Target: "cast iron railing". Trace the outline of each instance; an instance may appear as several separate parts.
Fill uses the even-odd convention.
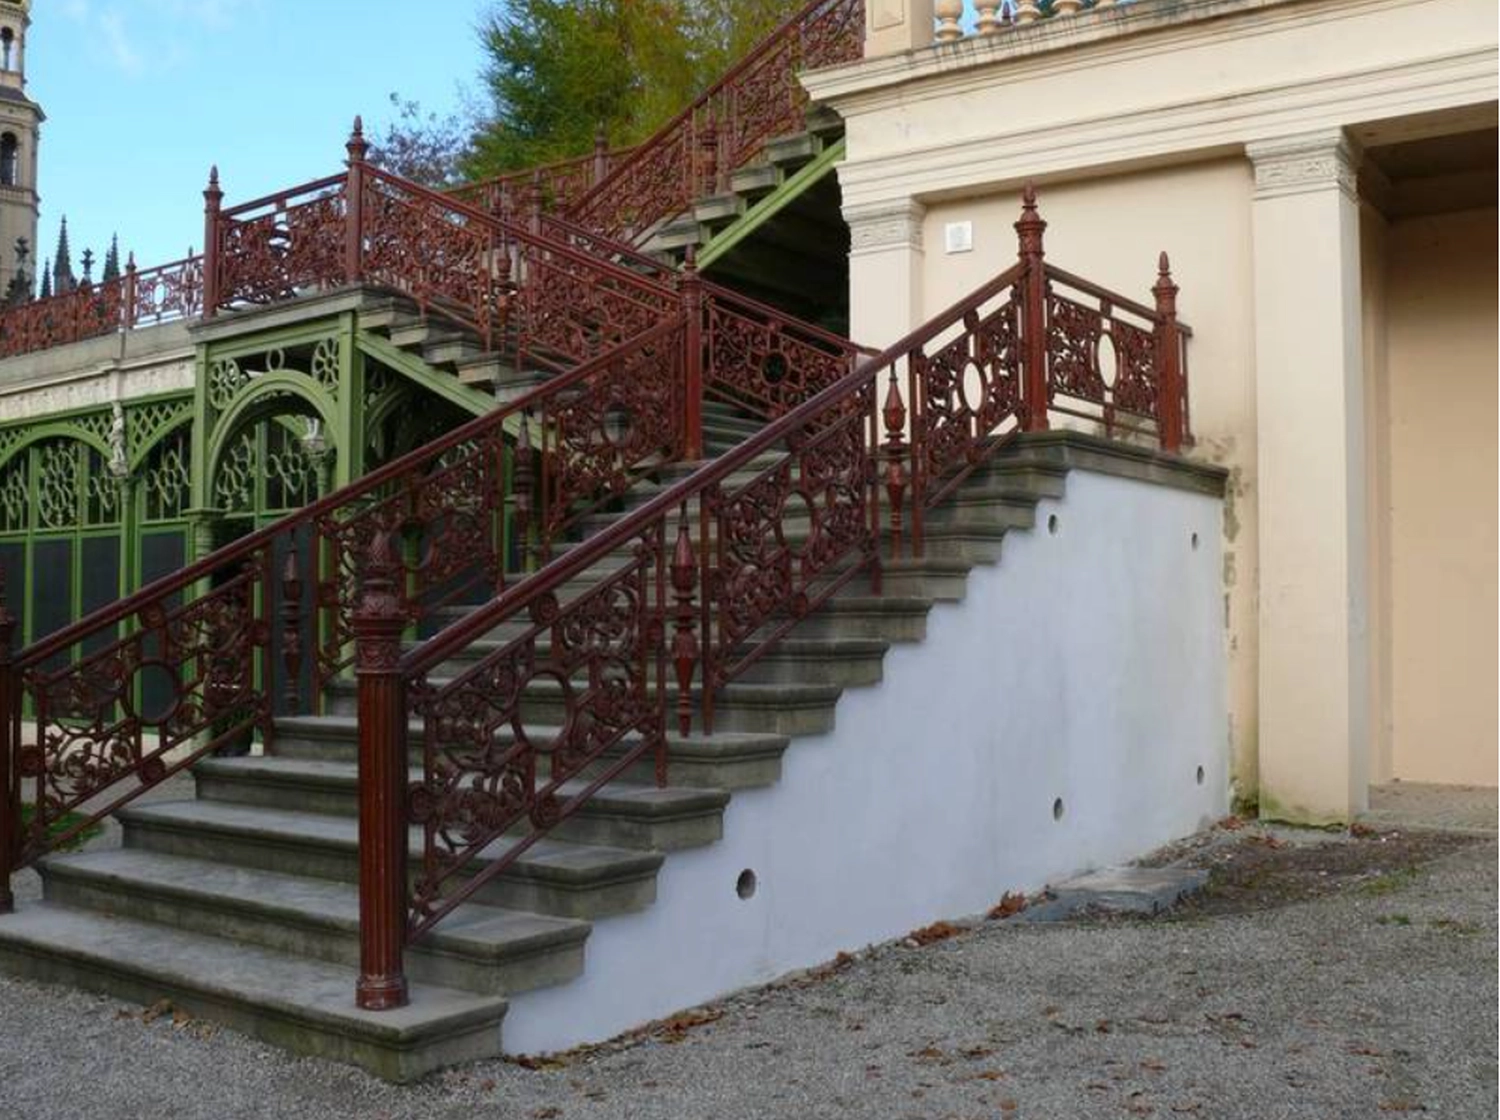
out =
[[[507,220],[523,221],[536,212],[553,213],[569,209],[634,152],[635,148],[608,149],[603,134],[596,138],[594,151],[587,155],[460,185],[445,192],[471,205]]]
[[[457,318],[493,305],[460,299],[467,281],[498,297],[493,325],[529,363],[571,367],[537,389],[275,523],[34,644],[0,667],[0,870],[26,865],[207,753],[259,733],[273,747],[275,714],[309,707],[353,663],[358,570],[377,535],[400,535],[404,629],[430,625],[447,606],[488,598],[504,588],[506,569],[548,555],[581,516],[624,494],[649,471],[702,454],[702,397],[774,399],[741,364],[761,355],[775,358],[760,374],[811,390],[843,375],[858,351],[853,344],[702,281],[691,267],[666,284],[526,231],[368,167],[352,149],[348,172],[221,212],[213,183],[209,198],[208,309],[254,305],[354,282],[396,288]],[[24,785],[36,810],[23,836],[18,811]],[[725,322],[736,324],[736,346],[708,344]],[[51,831],[71,813],[78,814],[61,834]]]
[[[405,999],[403,948],[485,887],[609,782],[648,760],[665,782],[668,728],[713,734],[715,694],[851,581],[867,573],[879,591],[882,556],[903,553],[902,523],[912,524],[909,549],[921,555],[924,513],[1017,432],[1046,429],[1050,411],[1089,417],[1111,432],[1149,432],[1169,451],[1183,442],[1183,338],[1165,255],[1160,262],[1152,309],[1045,264],[1035,196],[1028,188],[1018,228],[1018,262],[903,340],[782,414],[764,429],[415,648],[402,653],[398,552],[385,532],[372,540],[363,602],[357,615],[362,815],[362,966],[356,999],[370,1009],[399,1006]],[[421,723],[422,778],[408,785],[410,719]],[[423,829],[416,867],[409,869],[408,829]],[[901,382],[916,406],[909,415]]]
[[[861,58],[865,28],[864,0],[813,0],[759,43],[695,101],[615,167],[567,211],[567,216],[586,229],[638,245],[663,221],[686,212],[698,197],[727,191],[729,175],[759,155],[768,139],[805,129],[809,99],[796,77],[801,70],[840,64]]]

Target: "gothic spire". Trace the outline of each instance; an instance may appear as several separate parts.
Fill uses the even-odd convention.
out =
[[[73,272],[68,237],[66,215],[61,220],[59,238],[53,264],[53,287],[56,293],[60,295],[71,291],[78,285]]]
[[[51,297],[53,293],[52,286],[52,269],[50,260],[45,260],[40,273],[41,279],[41,283],[39,295],[39,299],[46,299]]]
[[[101,282],[106,285],[119,278],[121,273],[117,233],[112,238],[104,260]]]

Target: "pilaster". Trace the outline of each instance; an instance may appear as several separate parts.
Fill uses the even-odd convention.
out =
[[[846,208],[844,215],[850,230],[850,336],[870,345],[883,347],[900,339],[923,321],[922,276],[924,262],[923,229],[926,207],[915,199],[907,199]]]
[[[1252,222],[1254,269],[1260,548],[1259,627],[1260,667],[1259,722],[1261,806],[1265,816],[1318,823],[1347,820],[1366,805],[1369,776],[1369,669],[1365,382],[1362,329],[1358,150],[1336,128],[1247,145],[1255,180]]]

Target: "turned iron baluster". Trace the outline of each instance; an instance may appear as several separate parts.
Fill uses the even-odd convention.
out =
[[[681,506],[679,526],[670,568],[670,573],[675,605],[673,612],[675,629],[672,651],[677,684],[677,716],[679,732],[684,737],[690,734],[692,722],[692,684],[699,653],[699,643],[695,632],[697,611],[694,602],[697,579],[697,563],[691,539],[686,503]]]
[[[904,439],[907,411],[901,396],[895,365],[890,368],[888,390],[882,411],[883,420],[887,431],[884,452],[886,463],[884,484],[889,498],[892,542],[891,552],[892,560],[901,557],[903,501],[907,483],[907,474],[904,462],[906,447]]]

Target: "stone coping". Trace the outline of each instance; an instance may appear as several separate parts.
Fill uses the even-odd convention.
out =
[[[1068,469],[1078,469],[1160,485],[1221,498],[1225,495],[1229,473],[1226,468],[1132,444],[1073,430],[1061,429],[1037,433],[1025,433],[1014,436],[996,458],[1041,460]]]

